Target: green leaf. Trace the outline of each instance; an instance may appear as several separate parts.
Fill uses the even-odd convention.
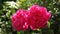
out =
[[[50,28],[50,22],[48,20],[48,24],[47,22],[48,25],[48,28]]]

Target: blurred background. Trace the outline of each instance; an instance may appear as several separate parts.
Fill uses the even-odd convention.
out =
[[[0,0],[0,34],[20,34],[20,33],[23,34],[31,34],[31,33],[34,34],[34,33],[35,32],[35,34],[40,34],[38,33],[43,34],[60,34],[60,0]],[[29,31],[30,33],[29,33],[22,31],[19,33],[17,33],[17,31],[12,28],[12,23],[11,18],[12,14],[14,14],[18,9],[22,8],[23,9],[27,9],[25,10],[29,9],[29,7],[33,5],[34,4],[35,4],[46,7],[49,12],[51,12],[52,15],[50,19],[46,28],[45,29],[41,29],[41,32],[37,31],[32,32],[34,31],[31,30]]]

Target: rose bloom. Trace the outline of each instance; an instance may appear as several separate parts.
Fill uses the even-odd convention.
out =
[[[12,24],[13,28],[17,30],[18,31],[23,30],[27,30],[28,29],[28,25],[32,30],[37,30],[39,28],[45,28],[47,26],[47,22],[50,18],[51,15],[50,12],[47,12],[47,9],[44,7],[36,5],[34,5],[29,8],[31,9],[26,11],[26,10],[19,9],[16,13],[12,15]]]
[[[17,30],[18,31],[22,30],[26,30],[28,27],[28,25],[26,23],[26,18],[27,14],[26,16],[26,10],[19,9],[16,13],[12,15],[12,24],[13,28]]]
[[[29,12],[28,10],[28,15],[27,20],[28,18],[27,22],[31,29],[34,30],[38,29],[39,28],[45,28],[47,24],[47,22],[50,18],[51,15],[48,11],[47,13],[47,9],[44,7],[36,5],[32,5],[34,6],[31,6]]]

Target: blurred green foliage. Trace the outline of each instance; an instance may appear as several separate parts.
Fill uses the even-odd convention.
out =
[[[32,33],[32,34],[37,34],[40,33],[40,34],[60,34],[60,0],[0,0],[0,32],[1,34],[19,34],[22,33],[22,34],[28,34],[29,33],[30,34]],[[29,30],[29,32],[27,31],[27,32],[22,31],[19,33],[15,30],[12,27],[11,15],[12,16],[12,14],[14,14],[17,10],[21,8],[21,9],[29,9],[30,6],[32,6],[33,4],[35,4],[46,7],[48,11],[51,12],[52,16],[51,16],[51,19],[49,20],[48,25],[45,29],[42,29],[41,31],[40,30],[39,31],[32,31],[32,30],[31,31]],[[24,33],[23,32],[24,32]],[[27,33],[28,32],[28,33]]]

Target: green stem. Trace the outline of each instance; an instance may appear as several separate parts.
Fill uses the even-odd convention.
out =
[[[40,28],[40,34],[42,34],[42,30]]]
[[[20,34],[20,32],[17,32],[17,34]]]
[[[42,30],[41,29],[37,29],[38,32],[39,30],[39,34],[42,34]]]

